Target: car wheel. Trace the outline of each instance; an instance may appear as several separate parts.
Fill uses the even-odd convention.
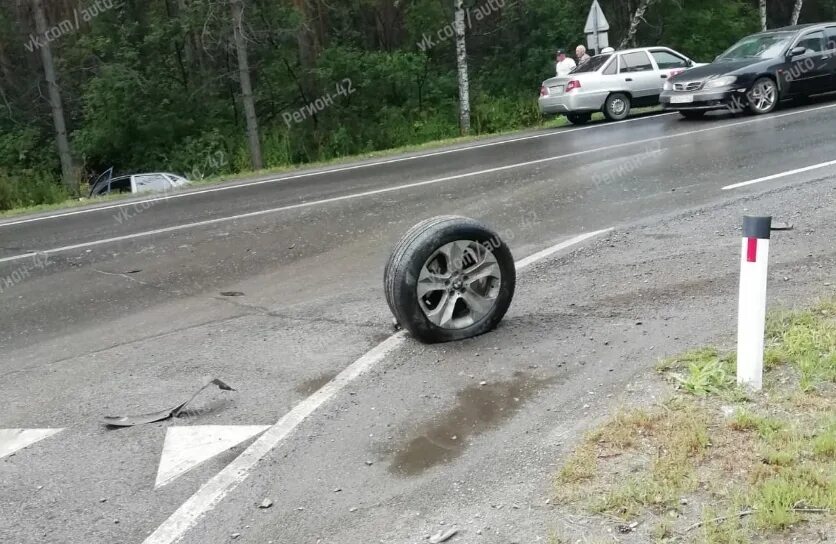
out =
[[[604,113],[608,120],[614,121],[623,120],[629,115],[631,107],[630,97],[622,93],[613,93],[606,99],[604,106]]]
[[[691,120],[695,119],[699,119],[705,116],[706,111],[702,110],[680,110],[679,113],[685,118]]]
[[[494,231],[481,223],[465,217],[442,216],[426,220],[411,228],[396,245],[384,271],[384,289],[387,302],[398,323],[419,340],[428,343],[444,342],[464,339],[485,333],[497,326],[509,308],[515,290],[516,272],[514,260],[509,248]]]
[[[748,107],[751,113],[758,114],[765,114],[774,110],[778,103],[778,91],[777,86],[771,78],[766,77],[762,77],[756,80],[747,94],[748,102]]]
[[[591,119],[591,113],[570,113],[566,115],[566,116],[569,121],[573,124],[578,125],[582,125],[588,123]]]

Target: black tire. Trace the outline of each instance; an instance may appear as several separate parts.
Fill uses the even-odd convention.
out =
[[[589,122],[592,116],[591,113],[570,113],[565,116],[571,123],[575,125],[583,125]]]
[[[692,120],[699,119],[703,118],[707,112],[704,110],[680,110],[679,113],[686,119]]]
[[[420,341],[428,343],[448,342],[473,337],[488,332],[497,326],[509,308],[515,290],[516,268],[510,249],[492,229],[475,220],[457,216],[442,216],[428,219],[412,227],[395,246],[384,270],[384,291],[387,302],[398,323]],[[501,278],[492,277],[476,280],[465,286],[468,276],[459,276],[459,293],[447,282],[446,290],[434,290],[419,300],[418,285],[422,272],[445,258],[440,251],[454,242],[467,246],[462,257],[463,261],[481,251],[490,253],[495,262],[491,261],[491,269],[498,269]],[[457,318],[458,326],[444,327],[431,321],[425,309],[433,310],[430,298],[438,293],[442,299],[434,309],[439,309],[452,295],[451,317],[466,311],[467,315]],[[469,323],[471,310],[463,292],[484,282],[490,305],[485,314]],[[459,267],[451,266],[444,271],[449,274],[458,269],[458,274],[467,274],[466,263],[461,263]]]
[[[630,97],[623,93],[612,93],[607,98],[604,105],[604,114],[606,118],[612,121],[618,121],[627,118],[631,109],[631,102]]]
[[[750,113],[757,115],[766,114],[771,112],[777,107],[780,97],[780,93],[775,81],[768,77],[760,77],[755,81],[750,89],[747,93],[748,107]],[[766,96],[766,89],[770,89],[772,94],[771,100],[762,100],[761,96]]]

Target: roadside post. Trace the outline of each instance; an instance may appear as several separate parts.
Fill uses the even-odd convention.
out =
[[[772,226],[772,217],[744,216],[739,295],[738,330],[737,363],[737,383],[755,391],[762,390],[763,374],[764,340],[766,309],[767,276],[769,248]]]

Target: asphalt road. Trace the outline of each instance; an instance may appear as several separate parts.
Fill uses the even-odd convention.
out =
[[[62,432],[0,459],[0,542],[142,542],[253,441],[215,456],[155,491],[154,484],[166,430],[174,426],[272,425],[393,332],[381,289],[382,265],[400,234],[427,216],[453,213],[483,219],[504,233],[518,259],[586,232],[614,227],[615,231],[543,260],[520,274],[519,295],[499,331],[461,344],[427,347],[408,340],[313,413],[185,535],[185,542],[415,542],[453,523],[484,532],[486,542],[535,541],[546,534],[542,499],[562,448],[601,410],[661,354],[712,339],[730,325],[739,218],[744,210],[787,213],[812,226],[776,257],[776,265],[810,281],[785,283],[778,292],[788,300],[809,295],[808,285],[830,283],[833,257],[832,166],[781,175],[834,160],[836,102],[824,100],[804,107],[787,107],[767,117],[711,116],[695,123],[672,115],[650,116],[619,123],[528,133],[445,150],[295,174],[231,187],[201,188],[190,194],[0,222],[0,399],[0,428],[63,428]],[[97,421],[101,415],[148,412],[179,404],[208,374],[229,382],[237,392],[206,394],[191,417],[116,431],[107,430]],[[777,175],[772,179],[728,191],[722,187]],[[256,508],[267,497],[272,508]]]

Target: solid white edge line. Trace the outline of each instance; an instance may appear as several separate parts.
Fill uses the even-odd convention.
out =
[[[465,173],[407,184],[291,205],[180,225],[78,244],[27,253],[20,255],[0,258],[0,263],[10,262],[33,256],[40,253],[45,255],[149,236],[220,223],[302,208],[365,197],[456,180],[469,177],[483,175],[595,153],[630,146],[671,139],[779,118],[816,110],[812,109],[758,118],[675,134],[637,140],[540,159],[472,172]],[[831,104],[816,109],[836,108],[836,104]]]
[[[584,234],[578,236],[543,250],[521,260],[515,264],[518,271],[536,262],[562,250],[582,242],[586,240],[600,235],[612,231],[614,228],[610,228]]]
[[[22,224],[103,211],[142,204],[158,202],[215,192],[224,191],[322,175],[333,174],[365,168],[386,165],[455,153],[511,143],[561,135],[586,130],[666,116],[676,114],[673,112],[632,118],[620,121],[567,129],[498,141],[451,149],[372,162],[287,175],[260,180],[198,190],[188,191],[171,195],[72,211],[43,216],[5,222],[0,222],[0,228]]]
[[[830,166],[836,166],[836,160],[818,164],[792,170],[751,180],[722,187],[722,190],[730,190],[776,179],[823,168]]]
[[[350,383],[367,372],[404,343],[407,334],[402,331],[394,334],[365,354],[337,375],[334,379],[296,406],[263,434],[233,461],[205,484],[173,513],[169,518],[144,540],[143,544],[172,544],[181,540],[190,529],[194,527],[200,518],[215,507],[232,491],[245,480],[260,461],[294,431],[296,427]],[[518,270],[567,248],[614,229],[610,228],[580,235],[536,253],[515,263]]]

